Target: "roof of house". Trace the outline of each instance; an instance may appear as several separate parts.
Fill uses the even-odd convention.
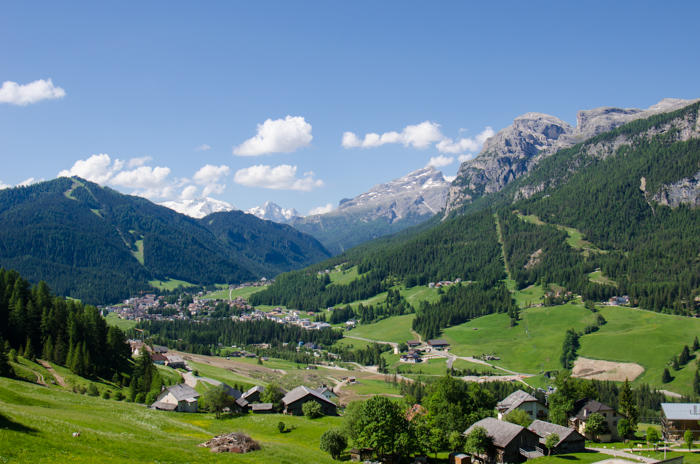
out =
[[[496,409],[506,414],[510,413],[524,403],[531,402],[539,402],[535,397],[522,390],[517,390],[503,400],[497,404]]]
[[[334,396],[338,397],[338,395],[331,389],[324,385],[324,386],[317,388],[316,391],[321,394],[326,393],[324,392],[329,392]]]
[[[700,420],[700,403],[661,403],[662,410],[666,418],[670,420]]]
[[[615,410],[611,407],[589,398],[584,398],[579,400],[574,403],[573,414],[574,417],[584,422],[591,414],[598,413],[602,411],[613,411]]]
[[[157,353],[153,354],[151,354],[151,357],[152,361],[156,362],[157,361],[166,361],[167,359],[164,355]]]
[[[465,436],[470,434],[475,427],[483,427],[487,432],[488,436],[492,437],[494,445],[500,448],[504,448],[519,434],[526,429],[519,425],[493,418],[486,418],[477,422],[467,429],[464,433]]]
[[[255,386],[253,387],[244,393],[242,395],[243,398],[247,398],[248,397],[256,392],[261,393],[264,391],[264,388],[260,386]]]
[[[297,401],[308,395],[311,395],[320,400],[335,406],[335,404],[329,400],[317,391],[304,386],[301,386],[294,389],[284,396],[282,401],[286,406]]]
[[[170,364],[171,363],[184,363],[184,359],[181,356],[172,354],[170,355],[164,355]]]
[[[261,411],[271,410],[275,409],[273,403],[255,403],[250,405],[251,409],[254,411]]]
[[[449,344],[446,340],[442,339],[438,339],[436,340],[429,340],[427,343],[432,346],[441,345],[449,345]]]
[[[554,433],[558,435],[560,439],[555,446],[557,446],[568,438],[576,440],[585,440],[585,437],[573,429],[555,424],[539,420],[536,420],[528,426],[528,430],[532,431],[541,437],[540,442],[543,444],[547,436]]]
[[[236,399],[238,399],[242,397],[243,393],[239,390],[232,387],[224,383],[222,383],[223,388],[226,393],[230,396]]]
[[[152,404],[150,407],[155,409],[162,410],[170,411],[174,411],[178,406],[177,404],[162,402],[159,401]]]
[[[185,401],[198,398],[201,395],[191,387],[185,384],[178,384],[164,388],[175,397],[177,401]]]
[[[242,407],[249,405],[249,404],[243,397],[236,399],[235,403],[239,406]]]

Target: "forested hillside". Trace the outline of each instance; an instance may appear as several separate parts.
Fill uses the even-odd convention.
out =
[[[52,181],[0,191],[0,266],[15,269],[32,282],[46,281],[58,294],[74,297],[89,303],[110,303],[150,288],[148,281],[152,279],[176,279],[194,284],[233,283],[259,278],[302,267],[328,257],[329,253],[314,239],[286,226],[281,226],[236,212],[217,213],[201,220],[193,219],[139,197],[125,195],[78,178],[60,178]]]

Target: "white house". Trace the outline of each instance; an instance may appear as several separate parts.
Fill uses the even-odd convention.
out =
[[[183,384],[176,385],[164,388],[150,407],[154,409],[181,412],[198,412],[198,400],[199,394],[193,388]]]

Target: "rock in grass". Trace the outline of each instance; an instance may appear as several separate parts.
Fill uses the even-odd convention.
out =
[[[246,434],[238,432],[233,432],[233,433],[217,436],[206,442],[197,446],[211,448],[211,452],[219,453],[224,452],[245,453],[262,449],[261,448],[259,443]]]

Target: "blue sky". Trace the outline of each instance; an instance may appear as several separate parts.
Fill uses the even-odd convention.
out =
[[[575,125],[576,111],[601,106],[648,107],[664,98],[699,98],[700,66],[697,49],[698,2],[411,2],[69,2],[2,2],[0,9],[0,133],[0,185],[12,186],[31,179],[53,179],[61,172],[80,173],[125,192],[145,195],[156,201],[207,194],[245,210],[269,200],[302,213],[348,198],[427,165],[433,159],[446,176],[455,176],[460,160],[477,155],[480,137],[488,127],[497,132],[526,111],[549,113]]]

